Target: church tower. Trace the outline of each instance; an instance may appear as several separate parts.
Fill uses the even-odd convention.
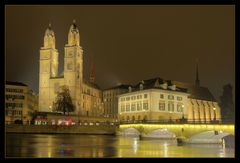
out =
[[[196,70],[196,77],[195,84],[198,88],[200,85],[200,83],[198,71],[198,61],[197,59]]]
[[[64,67],[64,81],[65,85],[69,87],[71,98],[72,96],[73,103],[76,107],[75,113],[81,111],[79,110],[81,106],[81,93],[83,78],[83,51],[81,46],[80,45],[80,34],[75,20],[73,20],[73,22],[71,26],[70,27],[68,35],[68,41],[66,45],[65,46]]]
[[[58,52],[56,48],[55,47],[55,37],[54,32],[51,27],[51,24],[48,25],[50,26],[46,29],[44,37],[44,43],[40,50],[40,61],[39,78],[39,110],[42,111],[51,111],[51,103],[49,100],[50,94],[49,90],[50,84],[50,78],[55,77],[57,77],[58,73]]]

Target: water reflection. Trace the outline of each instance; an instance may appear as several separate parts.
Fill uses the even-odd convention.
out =
[[[137,137],[108,136],[106,135],[58,135],[24,134],[7,134],[6,148],[7,150],[7,157],[75,157],[79,158],[84,157],[90,158],[101,157],[234,157],[234,149],[230,149],[224,148],[220,145],[215,144],[211,145],[204,144],[204,145],[197,144],[178,146],[176,140],[147,140],[141,140]]]

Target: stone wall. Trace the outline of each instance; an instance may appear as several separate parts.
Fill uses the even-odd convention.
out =
[[[67,126],[49,125],[17,125],[13,124],[11,125],[7,125],[5,126],[6,130],[4,130],[8,133],[28,133],[55,134],[115,134],[115,130],[116,126],[75,126]]]

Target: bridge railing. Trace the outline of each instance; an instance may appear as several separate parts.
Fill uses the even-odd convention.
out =
[[[183,119],[173,119],[171,120],[132,120],[120,121],[120,124],[233,124],[235,123],[231,120],[225,120],[223,121],[222,119],[210,120],[202,120],[186,119],[181,120]]]

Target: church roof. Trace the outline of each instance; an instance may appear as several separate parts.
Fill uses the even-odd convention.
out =
[[[78,26],[77,28],[76,21],[74,19],[73,22],[71,26],[70,27],[70,32],[74,32],[79,33]]]
[[[89,82],[90,81],[84,80],[84,84],[85,84],[96,89],[100,89],[99,90],[101,89],[97,84]]]
[[[210,101],[215,101],[216,103],[216,100],[212,94],[207,87],[197,86],[196,86],[192,84],[186,83],[175,81],[172,82],[177,85],[187,89],[187,92],[191,95],[188,97],[195,99],[205,100]]]
[[[118,89],[128,89],[130,85],[131,86],[133,85],[121,84],[119,85],[105,89],[104,90]]]
[[[54,38],[54,32],[51,27],[51,24],[49,24],[49,25],[45,32],[45,35],[49,36],[53,36]]]

